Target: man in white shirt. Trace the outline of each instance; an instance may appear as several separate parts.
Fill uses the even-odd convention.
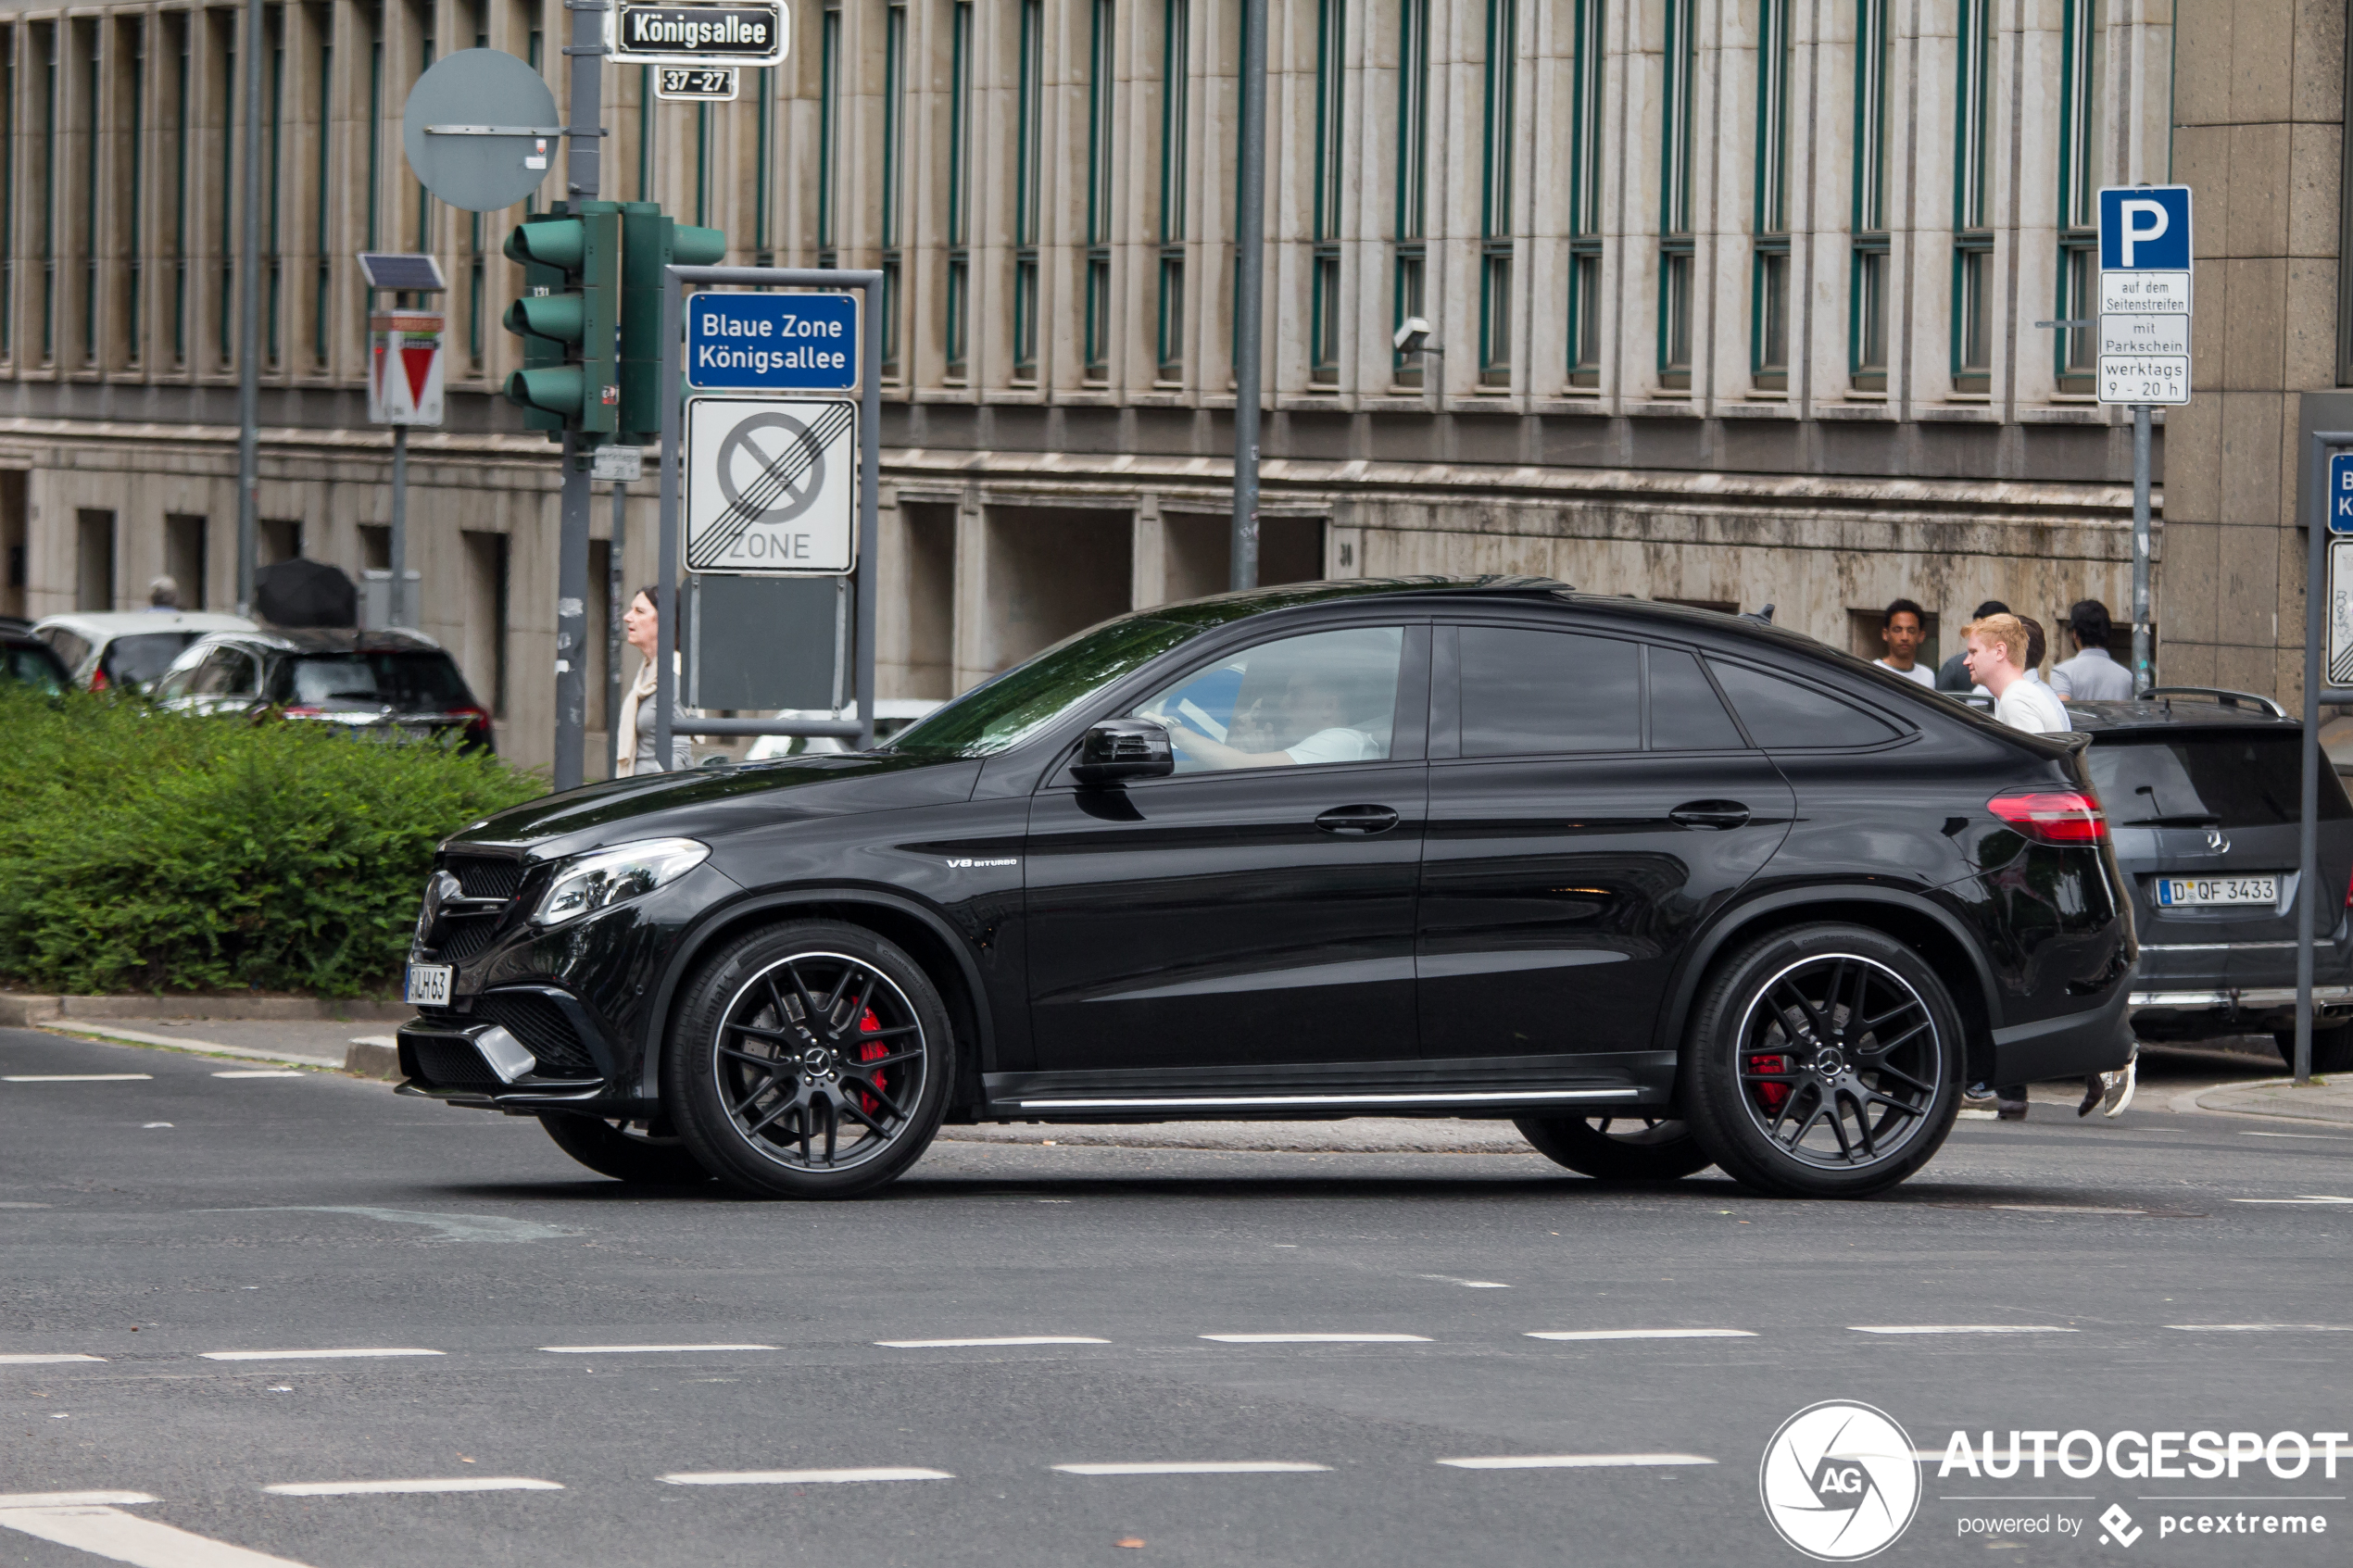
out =
[[[1872,663],[1931,689],[1935,687],[1935,672],[1918,660],[1918,653],[1925,638],[1925,613],[1917,603],[1907,598],[1898,598],[1887,607],[1881,635],[1887,654]]]
[[[2055,666],[2048,684],[2062,697],[2082,700],[2124,700],[2133,696],[2133,673],[2114,661],[2107,648],[2112,624],[2109,613],[2102,602],[2087,598],[2071,606],[2065,630],[2078,650],[2074,657]]]
[[[1968,670],[1973,680],[1994,696],[1994,718],[2009,726],[2034,733],[2066,733],[2072,727],[2060,699],[2046,684],[2029,677],[2028,656],[2031,639],[2025,624],[2014,615],[1999,614],[1972,621],[1963,629]]]

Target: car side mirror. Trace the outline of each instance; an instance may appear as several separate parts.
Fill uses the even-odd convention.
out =
[[[1164,727],[1149,720],[1119,719],[1099,721],[1087,731],[1072,772],[1084,784],[1117,784],[1127,780],[1165,776],[1175,772],[1175,759],[1169,736]]]

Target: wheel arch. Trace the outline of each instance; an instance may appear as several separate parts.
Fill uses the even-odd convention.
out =
[[[684,978],[714,949],[749,931],[786,919],[836,919],[868,929],[906,949],[938,987],[956,1036],[974,1048],[959,1051],[956,1080],[950,1090],[950,1110],[978,1103],[983,1064],[995,1060],[995,1035],[977,963],[943,916],[914,900],[866,887],[814,886],[753,896],[710,913],[677,944],[656,988],[646,1019],[638,1092],[648,1100],[661,1100],[662,1059]]]
[[[1917,892],[1867,885],[1837,885],[1789,889],[1757,897],[1729,910],[1698,939],[1676,978],[1661,1017],[1658,1047],[1678,1052],[1677,1096],[1680,1101],[1684,1087],[1681,1048],[1692,1009],[1708,976],[1733,949],[1776,932],[1825,922],[1846,922],[1879,931],[1913,948],[1937,973],[1963,1021],[1966,1066],[1972,1077],[1992,1071],[1994,1025],[1998,1014],[1994,976],[1980,949],[1956,917]]]

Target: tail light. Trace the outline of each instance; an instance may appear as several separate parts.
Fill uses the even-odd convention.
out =
[[[2353,910],[2353,880],[2349,880],[2346,899],[2346,908]]]
[[[94,692],[107,690],[111,684],[103,667],[93,671],[89,690]]]
[[[2017,791],[1998,795],[1986,803],[1994,815],[2029,839],[2054,845],[2079,846],[2106,842],[2109,831],[2098,798],[2088,792],[2076,790]]]
[[[451,710],[452,714],[464,720],[467,742],[489,748],[494,746],[492,716],[481,708],[459,708]]]
[[[280,710],[284,716],[309,718],[320,717],[323,712],[322,709],[313,706],[286,706]]]

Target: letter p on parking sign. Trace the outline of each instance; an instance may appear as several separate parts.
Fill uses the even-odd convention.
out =
[[[2191,268],[2191,188],[2184,185],[2102,188],[2097,194],[2100,264],[2102,270],[2139,270],[2188,271]]]

